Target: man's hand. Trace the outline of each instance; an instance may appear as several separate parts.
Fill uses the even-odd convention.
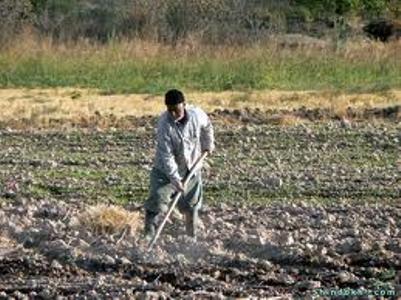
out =
[[[183,193],[184,191],[184,187],[181,181],[174,181],[176,180],[172,181],[172,184],[176,191],[179,192]]]
[[[211,154],[211,150],[207,149],[206,149],[202,151],[202,155],[203,153],[207,153],[207,155],[210,155]]]

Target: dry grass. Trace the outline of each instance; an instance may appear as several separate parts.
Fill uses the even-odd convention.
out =
[[[2,53],[17,61],[22,58],[31,57],[41,57],[58,58],[63,56],[80,58],[85,57],[90,58],[95,56],[100,60],[104,59],[111,62],[140,59],[146,62],[156,59],[186,58],[191,59],[202,57],[221,59],[230,59],[244,57],[248,57],[255,54],[255,52],[263,52],[267,45],[256,45],[252,47],[247,46],[229,45],[208,45],[203,43],[201,39],[194,36],[190,36],[185,40],[180,40],[174,45],[160,43],[151,40],[141,39],[120,40],[106,44],[90,42],[84,39],[74,42],[62,42],[54,41],[49,37],[38,37],[28,30],[19,35],[15,40],[2,50]],[[270,43],[268,49],[275,49]]]
[[[352,40],[346,43],[344,47],[343,54],[347,59],[354,60],[366,60],[372,63],[379,61],[383,61],[383,58],[388,59],[397,58],[397,59],[401,58],[401,54],[400,50],[401,46],[401,40],[396,40],[386,43],[371,41],[367,41],[363,39],[357,40]]]
[[[160,113],[164,108],[160,97],[136,92],[163,93],[168,87],[179,87],[186,92],[189,102],[200,105],[209,111],[224,108],[292,109],[300,106],[329,108],[342,113],[348,106],[365,107],[398,104],[400,100],[399,63],[401,59],[401,42],[380,43],[361,40],[350,41],[338,49],[328,42],[299,35],[272,37],[270,41],[243,45],[206,45],[194,35],[174,47],[146,40],[116,41],[101,45],[81,41],[74,43],[58,43],[46,38],[35,38],[35,34],[28,33],[0,52],[0,85],[4,87],[49,87],[60,86],[87,87],[87,89],[71,88],[31,89],[0,89],[0,122],[23,118],[46,127],[51,119],[69,119],[83,123],[98,111],[102,116],[112,114],[117,118],[129,115],[137,116]],[[375,93],[355,94],[337,92],[344,91],[376,91]],[[111,95],[100,94],[99,90],[108,91]],[[196,91],[227,91],[223,92],[200,92]],[[133,93],[127,96],[124,92]]]
[[[162,107],[162,103],[158,103],[154,98],[148,95],[134,94],[136,95],[101,95],[95,90],[88,90],[67,88],[59,89],[6,89],[0,90],[0,119],[5,120],[26,118],[31,119],[42,117],[58,119],[65,119],[89,117],[97,113],[104,115],[113,114],[118,117],[130,115],[140,116],[149,114],[153,114]]]
[[[333,52],[332,46],[322,41],[304,40],[303,36],[286,40],[274,38],[268,44],[264,43],[240,46],[230,45],[211,46],[202,44],[195,35],[173,47],[146,40],[119,41],[105,45],[91,44],[85,41],[74,43],[57,43],[47,38],[38,39],[28,30],[8,48],[2,51],[2,55],[15,62],[29,58],[47,58],[55,64],[63,57],[69,58],[71,62],[78,63],[96,56],[94,62],[123,63],[137,60],[151,65],[163,61],[173,61],[177,58],[184,64],[199,59],[215,59],[219,61],[235,61],[270,58],[284,62],[291,57],[300,62],[309,57],[323,57],[325,52],[329,58],[343,58],[351,64],[355,61],[366,61],[379,64],[388,61],[389,65],[396,58],[401,58],[401,42],[381,43],[356,40],[349,42],[338,52]],[[111,127],[115,124],[109,120],[133,116],[156,115],[164,110],[162,96],[155,96],[148,94],[120,94],[106,95],[96,89],[64,88],[32,89],[9,89],[0,89],[0,122],[10,127],[24,127],[28,126],[50,128],[65,122],[85,126],[92,123],[99,127]],[[210,112],[216,109],[240,109],[245,108],[266,110],[270,109],[279,110],[283,109],[290,110],[304,106],[308,108],[327,108],[340,116],[344,116],[348,107],[361,109],[376,107],[382,107],[401,104],[401,90],[389,90],[385,92],[363,93],[354,94],[320,90],[316,91],[254,90],[247,92],[232,91],[218,92],[198,92],[184,89],[189,103],[198,105]],[[282,43],[296,44],[298,48],[285,47]],[[98,116],[106,117],[98,121]]]
[[[272,35],[268,40],[256,42],[252,44],[206,44],[200,35],[189,35],[186,39],[180,40],[174,45],[160,43],[150,39],[138,39],[120,40],[106,44],[97,44],[84,39],[73,42],[63,42],[55,41],[50,37],[39,37],[28,28],[1,51],[17,61],[21,58],[41,56],[59,58],[64,56],[81,58],[97,56],[100,60],[104,58],[108,61],[122,61],[136,59],[151,61],[156,58],[186,58],[191,60],[201,57],[225,60],[261,57],[270,54],[276,57],[288,54],[305,57],[325,54],[330,55],[335,53],[350,60],[367,60],[372,62],[381,61],[385,58],[401,57],[401,40],[394,40],[387,43],[378,42],[359,37],[345,42],[341,49],[337,49],[330,39],[318,39],[299,34],[290,34]]]
[[[2,236],[0,233],[0,256],[4,255],[8,255],[6,254],[19,246],[17,244],[15,241],[11,240],[5,236]]]
[[[140,227],[143,222],[140,212],[130,212],[120,207],[112,205],[99,205],[90,207],[84,212],[79,216],[80,224],[87,228],[96,234],[100,235],[105,234],[116,234],[121,233],[125,231],[129,231],[133,234],[137,233]]]
[[[20,120],[26,120],[31,126],[51,127],[50,120],[68,120],[84,126],[95,121],[96,116],[113,117],[117,119],[128,116],[158,115],[165,109],[162,96],[154,96],[146,94],[103,95],[96,90],[65,88],[56,89],[0,89],[0,121],[11,124],[16,123]],[[208,92],[186,92],[188,103],[200,106],[209,112],[218,109],[241,109],[246,107],[252,109],[258,108],[262,110],[272,109],[279,110],[292,110],[304,106],[308,108],[326,108],[340,116],[344,116],[348,107],[360,109],[401,105],[401,91],[394,90],[383,93],[345,94],[336,92],[318,91],[306,91],[300,92],[278,91],[232,92],[222,92],[218,93]],[[297,122],[297,120],[290,120],[285,115],[280,122],[289,123]],[[97,124],[106,128],[111,124]]]

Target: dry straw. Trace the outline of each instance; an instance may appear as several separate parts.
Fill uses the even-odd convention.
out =
[[[86,211],[81,214],[79,219],[81,224],[96,234],[117,234],[123,232],[130,231],[133,235],[138,231],[142,222],[142,218],[140,212],[136,211],[134,212],[130,212],[126,210],[121,207],[112,205],[98,205],[89,207]]]
[[[8,237],[1,235],[1,232],[0,234],[0,256],[16,248],[18,248],[17,247],[16,243],[8,238]]]

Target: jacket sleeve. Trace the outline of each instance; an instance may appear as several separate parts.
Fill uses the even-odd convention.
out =
[[[204,151],[209,150],[210,152],[214,151],[215,147],[214,138],[214,130],[211,122],[209,118],[206,113],[202,110],[199,109],[199,113],[201,129],[200,134],[201,151]]]
[[[170,181],[181,181],[181,178],[178,172],[178,168],[177,164],[175,160],[173,149],[171,138],[168,133],[168,130],[163,122],[159,122],[157,129],[157,147],[156,151],[159,158],[158,160],[160,165],[160,169],[170,178]]]

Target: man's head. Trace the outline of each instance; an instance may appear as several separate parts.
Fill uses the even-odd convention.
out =
[[[185,100],[184,96],[182,92],[176,89],[173,89],[168,91],[165,95],[165,102],[168,111],[176,121],[180,120],[181,119],[185,116]]]

